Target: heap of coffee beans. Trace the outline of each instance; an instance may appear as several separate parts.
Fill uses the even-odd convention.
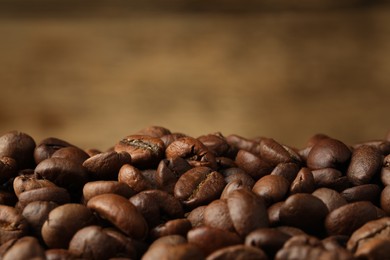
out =
[[[321,133],[310,137],[305,147],[299,149],[279,143],[271,138],[261,137],[250,139],[237,135],[224,136],[220,133],[207,134],[196,138],[180,133],[172,132],[164,127],[152,126],[121,139],[108,150],[83,149],[64,140],[51,137],[37,143],[29,134],[13,131],[0,135],[0,259],[152,259],[208,259],[298,259],[390,259],[390,134],[382,139],[350,145]]]

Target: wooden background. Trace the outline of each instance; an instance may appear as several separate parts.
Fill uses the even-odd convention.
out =
[[[219,131],[226,135],[234,133],[248,137],[267,136],[286,144],[302,147],[311,135],[322,132],[349,143],[384,137],[390,129],[390,7],[385,1],[293,1],[240,1],[240,6],[234,1],[145,1],[141,4],[130,1],[40,1],[1,0],[0,8],[0,133],[15,129],[30,134],[38,142],[49,135],[62,138],[83,148],[107,149],[123,137],[149,125],[162,125],[174,131],[196,136]]]

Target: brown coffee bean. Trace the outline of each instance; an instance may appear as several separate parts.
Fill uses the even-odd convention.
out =
[[[188,171],[183,174],[178,180],[174,188],[174,196],[181,201],[183,205],[189,208],[193,208],[202,205],[204,205],[219,197],[221,194],[226,184],[224,179],[222,175],[218,172],[214,171],[210,168],[206,167],[195,167]]]
[[[281,231],[274,228],[260,228],[262,229],[257,229],[248,234],[245,239],[245,245],[260,248],[271,258],[282,248],[284,244],[291,236]]]
[[[285,249],[286,248],[297,246],[304,246],[319,247],[323,247],[320,239],[314,236],[313,236],[305,234],[303,235],[299,235],[293,236],[286,241],[284,245]]]
[[[118,257],[120,256],[125,257],[125,256],[131,259],[140,259],[141,255],[146,251],[146,247],[147,247],[144,241],[141,241],[133,239],[127,236],[117,229],[115,228],[110,227],[108,228],[104,228],[103,231],[106,234],[111,237],[118,242],[119,247],[117,249],[117,253]]]
[[[377,149],[370,146],[364,145],[357,148],[353,151],[352,157],[347,172],[347,176],[349,180],[353,185],[357,185],[368,184],[372,180],[375,175],[380,173],[381,168],[383,160],[381,152]]]
[[[198,227],[204,225],[204,212],[207,206],[203,205],[205,206],[199,206],[195,208],[190,212],[188,213],[187,218],[191,223],[192,227]]]
[[[170,220],[153,228],[150,232],[150,235],[152,239],[156,239],[164,236],[173,235],[180,235],[185,237],[190,229],[192,228],[191,222],[188,219],[184,218],[180,218],[176,219]]]
[[[355,253],[358,248],[371,240],[377,238],[385,239],[389,239],[390,235],[390,217],[386,217],[375,220],[372,220],[367,222],[353,232],[349,239],[347,243],[347,249]]]
[[[279,225],[280,223],[280,211],[281,207],[284,203],[284,201],[280,201],[280,202],[275,203],[268,207],[267,212],[269,220],[269,225],[273,227]]]
[[[61,187],[63,187],[76,193],[79,189],[81,191],[82,186],[87,182],[88,176],[86,171],[80,163],[64,158],[50,158],[44,160],[37,165],[35,169],[35,173],[41,178],[49,180]]]
[[[43,248],[35,237],[27,236],[23,236],[25,237],[20,238],[16,241],[13,244],[7,251],[2,258],[4,260],[15,260],[36,259],[42,259],[42,260],[46,259],[45,256],[45,252]]]
[[[116,152],[126,152],[130,154],[132,163],[135,167],[142,168],[152,168],[157,166],[158,162],[163,158],[165,146],[163,142],[160,138],[153,137],[145,135],[129,135],[117,143],[114,148]]]
[[[23,209],[22,214],[23,216],[26,220],[32,233],[37,237],[41,237],[41,230],[44,223],[48,218],[49,214],[52,210],[58,206],[56,203],[48,201],[34,201],[30,203]]]
[[[248,259],[267,260],[268,259],[264,251],[259,248],[251,247],[253,246],[239,245],[234,245],[236,246],[231,246],[225,247],[215,251],[206,258],[206,260],[227,260],[244,259]]]
[[[47,219],[44,223],[41,230],[42,237],[46,245],[50,248],[67,248],[71,239],[76,232],[80,229],[86,226],[94,224],[96,220],[93,215],[91,211],[86,207],[80,204],[69,203],[61,206],[59,206],[50,211]]]
[[[203,252],[201,252],[197,246],[191,244],[185,243],[179,243],[181,244],[154,245],[150,247],[142,257],[141,260],[185,260],[189,259],[198,260],[203,260],[204,258]]]
[[[309,235],[302,230],[298,228],[290,226],[279,226],[274,228],[286,234],[292,236],[290,237],[304,235]]]
[[[274,167],[270,164],[264,160],[260,158],[254,154],[249,152],[245,150],[239,150],[236,156],[235,161],[238,167],[242,169],[248,174],[255,180],[257,180],[262,177],[266,175],[271,173]]]
[[[298,173],[296,177],[292,183],[291,182],[290,191],[291,194],[302,193],[310,193],[314,191],[315,189],[315,181],[312,173],[310,169],[305,167],[303,167]]]
[[[118,178],[118,173],[121,167],[125,164],[131,164],[131,159],[130,155],[126,152],[122,152],[118,153],[114,151],[106,152],[95,155],[85,160],[82,165],[87,169],[92,179],[103,180],[113,180]]]
[[[386,186],[382,191],[380,197],[380,203],[381,207],[386,213],[386,214],[390,215],[390,186]]]
[[[45,252],[46,260],[74,260],[78,259],[76,255],[70,252],[69,250],[65,249],[47,249]]]
[[[339,191],[341,191],[349,187],[348,177],[344,176],[342,172],[336,169],[330,168],[323,168],[321,169],[313,170],[312,172],[315,184],[315,186],[319,188],[322,187],[333,189]]]
[[[346,246],[349,239],[349,236],[343,235],[333,235],[335,236],[330,236],[325,238],[321,241],[324,248],[329,251],[334,250],[346,250]]]
[[[320,188],[316,190],[311,194],[313,195],[321,200],[326,206],[329,212],[331,212],[336,209],[347,204],[346,200],[341,194],[334,190],[326,188]]]
[[[291,260],[318,259],[322,259],[343,260],[353,260],[352,256],[348,255],[341,254],[337,251],[328,251],[321,247],[316,247],[304,245],[294,246],[281,249],[276,255],[275,260]]]
[[[145,135],[153,137],[158,137],[156,138],[162,137],[162,136],[171,134],[171,131],[168,129],[164,127],[158,126],[151,126],[144,128],[138,131],[137,134],[140,135]]]
[[[206,256],[219,249],[227,246],[240,244],[242,242],[239,236],[235,233],[228,231],[210,227],[206,226],[194,228],[188,232],[187,237],[189,243],[195,245],[200,248],[204,255]]]
[[[349,148],[345,144],[338,140],[330,138],[324,138],[315,143],[315,144],[310,151],[307,158],[307,166],[311,169],[331,168],[340,169],[344,169],[348,163],[351,157],[351,152]]]
[[[288,180],[281,176],[275,175],[266,175],[258,180],[253,187],[252,191],[257,195],[263,199],[267,205],[271,205],[277,202],[284,200],[288,192],[289,192],[290,184]]]
[[[298,193],[288,197],[287,199],[281,207],[279,216],[281,223],[292,226],[297,227],[302,229],[310,234],[317,234],[322,232],[323,226],[323,222],[328,212],[326,205],[318,198],[310,194],[302,193]]]
[[[340,207],[334,210],[328,214],[325,220],[325,226],[327,231],[329,235],[350,235],[356,230],[369,221],[377,219],[377,215],[375,207],[371,202],[365,201],[360,201],[358,202],[354,202]]]
[[[64,147],[57,150],[52,154],[51,158],[62,158],[67,159],[74,162],[79,164],[82,165],[84,161],[88,159],[89,157],[89,155],[83,150],[77,147],[73,146],[67,146],[69,147]]]
[[[7,157],[1,157],[0,160],[0,184],[2,184],[6,182],[13,177],[15,177],[17,174],[17,162],[13,158]]]
[[[301,168],[297,163],[293,163],[289,162],[287,163],[280,163],[272,170],[271,175],[276,175],[284,177],[286,179],[291,183],[293,182],[293,181],[296,177],[298,173]]]
[[[83,198],[85,203],[93,197],[99,195],[108,193],[112,193],[117,194],[126,198],[129,198],[135,194],[136,192],[126,184],[116,181],[92,181],[94,182],[89,182],[84,185],[83,190]]]
[[[233,181],[240,180],[242,184],[243,185],[252,189],[255,183],[254,179],[249,175],[245,173],[245,171],[237,167],[233,167],[222,170],[221,172],[225,179],[225,183],[229,183]]]
[[[250,140],[241,136],[232,134],[226,137],[226,140],[231,147],[238,151],[239,150],[244,150],[252,153],[258,155],[260,155],[260,146],[259,141],[263,138],[259,138],[259,140]]]
[[[19,195],[19,200],[17,204],[17,209],[18,207],[21,211],[27,205],[32,202],[37,201],[50,201],[55,203],[59,205],[65,204],[70,202],[71,199],[69,193],[66,189],[58,187],[42,187],[44,188],[40,188],[27,191],[24,192]]]
[[[129,236],[136,239],[142,239],[146,237],[148,230],[148,226],[144,218],[134,205],[124,197],[114,194],[104,194],[93,197],[87,202],[87,207],[98,213],[102,218],[107,220],[119,229]]]
[[[356,144],[352,147],[355,149],[359,147],[364,145],[373,147],[377,149],[381,152],[382,155],[386,155],[390,154],[390,141],[386,140],[372,140],[374,141],[369,141],[357,144]]]
[[[146,190],[148,191],[143,191],[131,197],[129,200],[137,209],[143,216],[148,224],[149,227],[151,228],[164,222],[161,220],[168,220],[176,218],[180,218],[184,216],[183,208],[180,202],[172,195],[160,190]]]
[[[180,176],[184,173],[192,168],[188,162],[184,159],[180,157],[174,158],[161,160],[157,168],[157,172],[155,177],[156,183],[158,188],[163,190],[171,194],[173,194],[175,184]]]
[[[365,243],[357,249],[357,250],[354,255],[356,259],[368,259],[372,260],[381,259],[388,259],[390,254],[390,239],[376,238],[373,239]]]
[[[230,216],[230,214],[226,199],[221,199],[219,200],[215,200],[208,205],[206,207],[203,214],[203,223],[208,226],[234,232],[235,230],[234,225]]]
[[[381,181],[384,186],[386,186],[390,185],[390,167],[382,167],[380,175]]]
[[[188,136],[182,133],[170,133],[172,134],[165,135],[159,138],[163,141],[163,142],[165,146],[166,147],[167,147],[173,142],[181,138],[186,137]]]
[[[213,153],[215,157],[217,157],[224,156],[233,158],[235,155],[236,150],[232,148],[228,143],[225,137],[219,132],[213,134],[203,135],[197,138],[200,142],[207,147],[209,151]]]
[[[269,223],[268,216],[265,204],[263,200],[256,195],[251,191],[244,189],[239,189],[230,193],[229,197],[227,199],[227,204],[232,222],[236,231],[240,236],[245,237],[249,233],[257,228],[268,227]]]
[[[28,226],[27,222],[24,218],[21,213],[17,212],[15,208],[8,206],[4,205],[0,205],[0,245],[1,245],[9,240],[19,238],[27,234],[27,230]]]
[[[341,194],[350,204],[350,202],[363,201],[370,201],[376,205],[379,200],[381,190],[379,186],[375,184],[365,184],[357,186],[356,186],[346,189],[341,192]]]
[[[133,166],[128,164],[125,164],[120,168],[118,176],[118,181],[121,183],[125,183],[137,193],[146,190],[153,189],[153,186],[149,181],[142,173],[140,170]]]
[[[48,180],[44,179],[37,179],[37,175],[27,175],[23,174],[16,177],[13,182],[13,187],[15,194],[19,197],[21,193],[27,191],[40,188],[49,187],[57,187],[54,183]]]
[[[285,147],[280,144],[273,139],[271,138],[262,138],[260,142],[260,157],[272,165],[275,166],[280,163],[284,163],[295,162],[295,160],[299,158],[299,156],[290,154],[291,150],[286,150]]]
[[[226,199],[232,191],[239,189],[244,189],[251,190],[251,186],[244,185],[240,178],[236,180],[232,181],[227,184],[223,190],[220,197],[222,199]]]
[[[51,157],[54,152],[62,148],[66,147],[73,146],[73,145],[61,139],[51,137],[43,140],[35,147],[34,152],[34,159],[36,164],[38,164],[42,161]]]
[[[14,131],[10,131],[1,136],[0,137],[0,158],[5,157],[9,157],[13,159],[17,162],[18,169],[33,168],[35,164],[33,154],[36,144],[33,138],[27,134],[22,132]]]
[[[167,159],[179,157],[183,158],[187,160],[191,166],[196,167],[208,167],[213,169],[217,168],[216,160],[214,154],[208,150],[208,149],[203,143],[198,140],[194,138],[188,137],[183,137],[171,143],[166,149],[165,153]]]

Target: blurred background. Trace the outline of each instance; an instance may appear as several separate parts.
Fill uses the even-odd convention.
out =
[[[303,147],[309,137],[316,133],[324,133],[350,144],[362,141],[384,138],[390,129],[390,5],[384,1],[344,0],[291,1],[285,0],[252,0],[172,1],[150,0],[139,1],[0,0],[0,134],[15,129],[29,134],[38,142],[47,137],[59,137],[83,148],[108,149],[123,137],[150,125],[158,125],[196,137],[200,135],[220,131],[223,135],[238,134],[246,137],[265,136],[298,148]]]

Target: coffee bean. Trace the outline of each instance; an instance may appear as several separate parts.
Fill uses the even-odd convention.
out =
[[[274,167],[270,164],[264,160],[260,158],[254,154],[245,150],[239,150],[236,156],[235,160],[236,164],[248,174],[255,180],[257,180],[262,177],[266,175],[271,173]]]
[[[190,244],[186,243],[172,244],[153,244],[159,240],[156,240],[152,245],[146,252],[141,259],[144,260],[158,260],[162,259],[183,260],[191,259],[196,260],[203,260],[205,255],[201,252],[197,246]],[[162,239],[165,237],[161,238]]]
[[[358,248],[354,255],[356,259],[388,259],[390,254],[390,239],[375,238],[371,240],[363,244],[363,245]]]
[[[123,165],[131,163],[131,159],[130,155],[126,152],[122,152],[118,153],[114,151],[110,151],[112,152],[107,152],[98,154],[91,157],[85,160],[82,165],[86,168],[92,179],[101,180],[114,180],[118,178],[118,173],[120,169]]]
[[[280,201],[280,202],[275,203],[268,207],[267,212],[269,221],[269,225],[273,227],[279,225],[280,223],[280,211],[281,207],[284,203],[284,201]]]
[[[380,204],[382,209],[389,215],[390,215],[390,186],[386,186],[382,191],[380,197]]]
[[[289,191],[290,185],[289,181],[284,178],[284,177],[276,175],[266,175],[258,180],[253,187],[252,191],[257,195],[261,197],[265,201],[266,205],[270,205],[285,199],[286,196]]]
[[[225,260],[246,259],[251,259],[266,260],[268,259],[264,251],[259,248],[243,245],[236,245],[234,246],[230,246],[222,248],[214,252],[207,257],[206,260]]]
[[[152,239],[157,239],[157,238],[169,235],[180,235],[185,237],[190,229],[192,228],[191,222],[188,219],[184,218],[179,218],[177,219],[169,220],[166,222],[155,227],[150,231],[151,235],[150,235]]]
[[[129,198],[135,194],[136,192],[126,184],[116,181],[92,181],[94,182],[89,182],[84,185],[83,190],[83,198],[85,203],[93,197],[99,195],[108,193],[112,193],[117,194],[126,198]]]
[[[188,136],[182,133],[170,133],[172,134],[168,134],[161,137],[160,138],[163,142],[165,146],[166,147],[167,147],[173,142],[181,138],[186,137]]]
[[[254,179],[243,170],[235,166],[236,167],[232,167],[225,169],[224,168],[221,172],[225,179],[225,183],[229,183],[233,181],[240,180],[241,184],[252,189],[255,183]]]
[[[259,142],[261,139],[257,141],[251,140],[248,139],[238,135],[233,134],[226,137],[226,140],[231,147],[238,151],[239,150],[244,150],[252,153],[258,155],[260,155],[260,146]]]
[[[237,179],[237,180],[232,181],[227,184],[223,190],[220,197],[222,199],[226,199],[232,191],[239,189],[244,189],[251,190],[251,186],[244,185],[242,180],[241,179]]]
[[[296,159],[300,160],[298,155],[293,156],[290,152],[292,150],[286,150],[285,147],[280,144],[273,139],[271,138],[263,138],[260,142],[260,157],[271,164],[271,165],[275,166],[280,163],[284,163],[295,162]]]
[[[348,177],[344,176],[342,172],[336,169],[330,168],[321,168],[323,169],[312,170],[313,178],[314,178],[315,186],[318,188],[323,187],[333,189],[339,191],[341,191],[349,187]]]
[[[300,193],[310,193],[314,191],[315,189],[315,181],[312,173],[310,169],[305,167],[304,167],[302,168],[301,168],[293,182],[291,184],[290,188],[290,192],[291,194]]]
[[[215,200],[208,205],[205,209],[203,215],[203,220],[204,224],[208,226],[217,228],[230,231],[235,232],[235,228],[232,219],[231,219],[229,210],[226,199],[222,199],[218,200]]]
[[[120,183],[124,183],[126,184],[137,193],[144,190],[153,189],[153,185],[143,176],[141,171],[132,165],[126,164],[120,168],[118,176],[118,180]]]
[[[8,206],[4,205],[0,205],[0,245],[1,245],[9,240],[21,238],[27,234],[28,223],[24,218],[21,213],[18,212],[15,208]]]
[[[37,201],[50,201],[55,203],[59,205],[65,204],[70,202],[71,199],[69,193],[66,189],[58,187],[42,187],[44,188],[40,188],[27,191],[24,192],[19,195],[19,200],[17,204],[17,209],[18,207],[21,211],[27,205],[32,202]]]
[[[157,172],[155,178],[157,186],[161,189],[171,194],[173,194],[175,184],[180,176],[184,173],[192,168],[188,162],[184,159],[180,157],[176,157],[174,158],[161,160],[157,168]]]
[[[213,169],[217,168],[216,160],[214,154],[208,150],[208,149],[203,143],[198,140],[194,138],[188,137],[183,137],[171,143],[166,149],[165,153],[167,159],[179,157],[186,159],[192,167],[208,167]]]
[[[372,140],[374,141],[369,141],[357,144],[356,144],[352,147],[355,149],[364,145],[373,147],[377,149],[381,152],[382,155],[386,155],[390,154],[390,141],[386,140]]]
[[[83,164],[83,162],[89,158],[89,155],[83,150],[77,147],[73,146],[67,146],[69,147],[64,147],[57,150],[52,154],[51,158],[62,158],[67,159],[81,165]]]
[[[320,199],[326,206],[329,212],[331,212],[336,209],[347,204],[346,200],[341,194],[334,190],[326,188],[320,188],[316,190],[311,194],[313,195]]]
[[[191,223],[192,227],[198,227],[204,225],[204,212],[207,206],[198,206],[188,213],[186,217]]]
[[[45,252],[46,260],[62,260],[60,259],[74,260],[78,259],[77,256],[68,250],[66,249],[47,249]]]
[[[124,197],[114,194],[104,194],[93,197],[87,202],[87,207],[96,212],[103,218],[107,220],[111,223],[116,227],[129,236],[136,239],[142,239],[146,237],[148,231],[148,227],[146,222],[144,218],[134,205]]]
[[[353,152],[350,164],[347,171],[347,176],[349,180],[353,185],[357,185],[368,184],[377,173],[378,175],[382,165],[383,160],[382,155],[379,150],[370,146],[364,145],[355,149]]]
[[[43,248],[35,237],[27,236],[25,236],[20,238],[16,241],[13,244],[2,257],[3,260],[13,260],[36,259],[42,259],[42,260],[46,259],[45,256],[45,252]]]
[[[18,196],[19,197],[22,192],[29,191],[35,189],[47,187],[57,187],[54,183],[46,179],[37,179],[37,175],[28,175],[24,174],[16,177],[13,182],[13,189],[17,197]]]
[[[34,159],[36,164],[38,164],[42,161],[51,157],[54,152],[62,148],[66,147],[73,146],[73,145],[61,139],[51,137],[43,140],[35,147],[34,152]]]
[[[370,201],[375,204],[379,201],[380,193],[381,193],[381,189],[378,185],[374,184],[365,184],[357,186],[356,186],[346,189],[341,192],[341,195],[348,201],[346,202],[366,201]]]
[[[144,128],[138,131],[137,134],[140,135],[145,135],[153,137],[158,137],[156,138],[162,137],[162,136],[171,134],[171,131],[168,129],[164,127],[158,126],[151,126]]]
[[[222,134],[218,132],[219,133],[210,134],[201,136],[197,138],[202,144],[206,146],[209,151],[213,153],[215,157],[225,156],[228,157],[234,158],[236,151],[236,150],[229,145],[226,139]]]
[[[340,169],[344,169],[349,162],[351,156],[351,152],[349,148],[345,144],[338,140],[330,138],[324,138],[315,143],[311,149],[308,155],[307,160],[307,166],[311,169],[331,168]]]
[[[50,248],[67,248],[71,239],[76,232],[80,229],[86,226],[94,224],[96,220],[93,215],[91,211],[86,207],[80,204],[69,203],[61,206],[59,206],[50,211],[47,219],[44,223],[41,230],[42,237],[46,245]]]
[[[162,140],[158,138],[145,135],[129,135],[117,143],[114,148],[116,152],[126,152],[130,154],[132,163],[135,167],[142,168],[147,168],[156,166],[163,157],[164,153],[165,146]]]
[[[282,248],[284,244],[291,236],[286,234],[281,231],[274,228],[261,228],[253,231],[246,236],[245,241],[245,245],[259,248],[263,250],[270,258],[273,258],[277,251]]]
[[[17,174],[17,162],[13,158],[7,157],[3,157],[1,158],[0,159],[0,184],[2,184],[6,182],[11,178],[16,176]]]
[[[41,237],[41,230],[44,223],[48,218],[49,214],[52,210],[58,206],[56,203],[48,201],[34,201],[30,203],[23,209],[22,214],[23,216],[26,220],[33,234],[37,237]]]
[[[288,163],[280,163],[274,168],[270,174],[272,175],[276,175],[281,176],[288,180],[291,184],[296,177],[301,167],[296,163],[286,162]]]
[[[174,190],[174,196],[181,201],[183,205],[189,208],[193,208],[202,205],[204,205],[219,197],[223,190],[225,186],[225,182],[223,176],[218,172],[214,171],[210,168],[206,167],[195,167],[188,171],[183,174],[178,180],[175,185]]]

